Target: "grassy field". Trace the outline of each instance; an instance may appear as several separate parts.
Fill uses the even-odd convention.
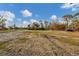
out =
[[[4,55],[15,56],[29,56],[27,55],[32,56],[55,56],[53,55],[58,56],[74,56],[72,55],[76,56],[79,55],[79,32],[72,32],[58,31],[49,31],[35,30],[18,30],[14,31],[0,31],[0,55]]]

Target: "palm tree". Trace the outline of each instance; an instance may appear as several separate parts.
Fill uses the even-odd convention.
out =
[[[65,22],[66,20],[66,29],[70,28],[69,27],[70,21],[72,20],[73,16],[71,15],[65,15],[63,16],[64,20]]]

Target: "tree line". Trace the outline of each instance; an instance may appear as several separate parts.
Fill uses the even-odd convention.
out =
[[[35,30],[57,30],[70,31],[79,31],[79,13],[76,13],[72,15],[70,14],[62,16],[63,20],[61,20],[65,22],[63,23],[61,23],[56,20],[57,21],[53,21],[53,19],[51,22],[45,21],[40,20],[38,24],[38,22],[34,22],[30,24],[28,24],[28,26],[24,28],[20,27],[17,27],[14,23],[14,25],[9,27],[9,29],[22,29]],[[5,25],[6,25],[5,22],[7,20],[2,17],[0,17],[0,29],[5,29],[6,28]]]

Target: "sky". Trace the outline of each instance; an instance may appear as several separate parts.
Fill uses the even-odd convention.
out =
[[[78,3],[1,3],[0,6],[0,15],[4,15],[5,16],[3,17],[7,19],[6,24],[6,26],[9,26],[14,24],[14,23],[18,26],[25,26],[32,22],[39,22],[40,20],[45,21],[45,20],[49,22],[51,22],[52,19],[55,19],[53,20],[58,19],[56,20],[61,21],[62,16],[68,14],[72,14],[78,12],[79,8],[78,9],[79,5]]]

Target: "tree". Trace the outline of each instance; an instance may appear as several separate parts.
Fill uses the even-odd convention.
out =
[[[31,25],[29,23],[27,27],[28,29],[29,31],[31,29]]]
[[[18,28],[15,23],[13,26],[14,29],[18,29]]]
[[[38,21],[40,22],[40,29],[43,30],[44,30],[44,25],[42,20]]]
[[[31,28],[34,30],[35,30],[39,29],[39,25],[40,26],[37,22],[35,22],[33,23]]]
[[[75,19],[77,20],[73,20],[71,24],[71,28],[75,31],[79,31],[79,20]]]
[[[63,16],[64,20],[65,22],[66,20],[66,25],[65,29],[67,30],[69,27],[70,23],[72,20],[73,16],[71,15],[65,15]]]
[[[0,11],[0,27],[6,27],[5,25],[7,25],[7,22],[12,21],[15,17],[14,13],[10,12],[10,11]],[[10,26],[10,25],[9,25]],[[8,26],[7,26],[8,27]]]
[[[72,27],[70,28],[76,31],[77,30],[78,32],[79,28],[79,13],[75,13],[73,16],[73,18],[72,22],[70,26]]]
[[[0,18],[0,28],[3,29],[5,28],[5,23],[6,19],[4,19]]]
[[[48,21],[44,21],[45,27],[45,29],[48,29]]]

